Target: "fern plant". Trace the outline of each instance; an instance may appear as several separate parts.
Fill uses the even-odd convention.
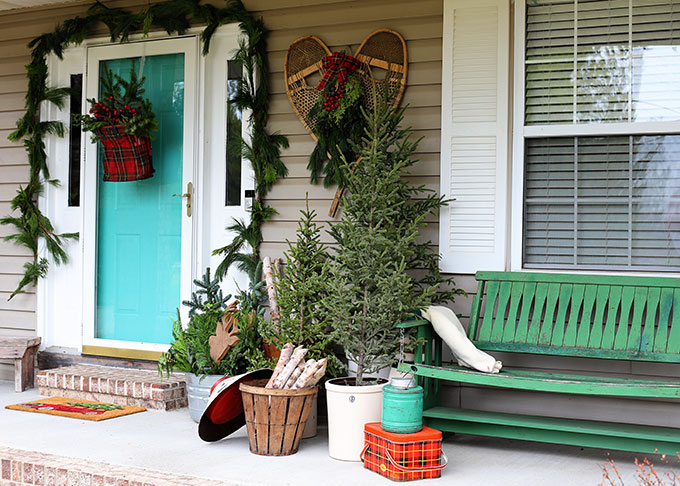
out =
[[[237,336],[239,340],[235,345],[219,363],[213,361],[210,355],[209,338],[216,333],[217,325],[225,310],[214,304],[206,304],[202,313],[193,315],[188,326],[184,328],[179,317],[173,321],[173,338],[168,352],[162,354],[158,362],[158,369],[161,376],[175,372],[193,373],[202,379],[207,375],[226,375],[231,376],[262,368],[273,367],[274,363],[264,354],[262,343],[262,338],[258,330],[262,317],[255,311],[244,304],[235,314],[238,329]]]

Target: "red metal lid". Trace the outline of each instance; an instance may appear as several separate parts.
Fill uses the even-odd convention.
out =
[[[365,423],[365,432],[367,432],[381,437],[393,442],[401,443],[427,441],[438,440],[442,440],[442,433],[441,431],[424,426],[421,431],[413,433],[394,433],[383,430],[379,421],[374,423]]]

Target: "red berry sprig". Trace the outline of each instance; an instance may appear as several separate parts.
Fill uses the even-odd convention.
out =
[[[330,111],[338,107],[340,103],[339,99],[343,98],[344,91],[344,86],[342,86],[337,88],[335,91],[325,95],[325,100],[323,104],[326,111]]]
[[[90,116],[94,118],[97,121],[113,124],[118,124],[122,122],[129,121],[137,116],[137,110],[117,100],[112,96],[108,96],[101,102],[97,102],[93,104],[89,111]]]

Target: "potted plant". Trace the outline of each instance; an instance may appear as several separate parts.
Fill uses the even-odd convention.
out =
[[[328,322],[334,329],[334,337],[357,366],[356,377],[330,379],[326,384],[328,405],[329,433],[329,452],[332,458],[344,460],[359,460],[363,444],[363,427],[365,423],[380,420],[384,379],[368,379],[366,375],[392,363],[399,350],[401,332],[394,326],[415,309],[430,305],[437,297],[442,280],[437,274],[426,280],[417,280],[409,271],[418,265],[427,269],[424,259],[439,259],[427,243],[418,241],[427,216],[435,213],[445,202],[437,195],[421,186],[412,186],[405,178],[408,168],[416,162],[411,158],[419,142],[409,140],[409,130],[398,127],[403,119],[403,109],[396,109],[388,101],[384,90],[377,92],[373,111],[363,113],[366,119],[365,135],[355,151],[362,159],[351,168],[345,163],[348,196],[343,199],[341,220],[330,228],[330,233],[337,244],[337,250],[324,267],[325,297],[323,301]]]
[[[189,308],[189,324],[185,327],[181,322],[179,314],[173,325],[173,337],[168,352],[162,355],[158,363],[159,374],[185,371],[190,414],[193,420],[198,422],[205,407],[212,385],[220,378],[226,375],[230,376],[265,367],[270,367],[271,363],[264,355],[262,348],[262,339],[258,330],[260,324],[261,316],[246,303],[236,301],[229,308],[235,324],[234,335],[237,341],[227,354],[217,361],[211,355],[210,338],[217,334],[218,325],[222,320],[227,308],[226,304],[231,299],[230,295],[224,296],[219,287],[219,279],[211,280],[209,267],[201,280],[194,280],[198,290],[193,293],[191,300],[182,302]]]
[[[87,115],[74,115],[74,120],[79,123],[84,132],[93,132],[92,141],[102,141],[103,151],[104,181],[129,181],[140,180],[152,177],[154,170],[152,164],[151,133],[159,128],[150,101],[142,96],[145,91],[142,87],[146,78],[138,78],[133,64],[129,81],[105,68],[102,80],[102,95],[100,99],[87,99],[91,106]]]
[[[342,370],[342,364],[332,349],[333,343],[325,315],[327,311],[320,303],[325,297],[325,290],[323,268],[329,257],[327,246],[320,242],[320,226],[315,222],[316,212],[309,209],[309,203],[306,199],[306,209],[300,211],[301,215],[296,234],[296,244],[287,241],[288,249],[284,254],[286,262],[285,271],[274,269],[269,258],[265,258],[265,268],[272,318],[262,326],[262,335],[269,343],[291,343],[295,346],[303,346],[308,350],[306,358],[317,360],[327,358],[327,375],[332,376],[339,376]],[[303,437],[311,437],[316,435],[316,399]]]

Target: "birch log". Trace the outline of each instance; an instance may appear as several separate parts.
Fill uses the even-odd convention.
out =
[[[275,378],[273,388],[278,389],[282,389],[293,372],[298,365],[304,358],[308,350],[302,346],[298,346],[293,352],[290,359],[276,379]]]
[[[303,372],[299,377],[293,386],[294,389],[307,388],[313,379],[318,372],[323,369],[325,374],[326,362],[328,361],[324,358],[314,363],[310,366],[305,368]]]
[[[293,352],[293,343],[287,343],[282,347],[280,356],[274,371],[265,388],[274,388],[274,382],[283,370],[290,359]]]
[[[285,389],[290,389],[295,383],[304,370],[306,365],[304,361],[300,361],[300,362],[289,378],[286,383],[283,387]],[[312,361],[314,360],[309,360]]]
[[[324,359],[320,361],[324,361],[322,367],[318,368],[316,373],[314,374],[309,382],[308,381],[306,387],[312,387],[316,385],[324,376],[326,372],[327,364],[325,357]]]
[[[276,325],[278,324],[279,312],[276,293],[275,282],[277,280],[271,258],[267,255],[263,260],[263,268],[270,307],[270,311],[273,323]]]

